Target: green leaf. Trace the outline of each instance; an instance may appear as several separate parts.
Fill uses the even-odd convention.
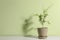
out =
[[[43,17],[43,15],[39,15],[39,20],[42,21]]]
[[[48,15],[49,14],[44,14],[44,18],[46,18]]]

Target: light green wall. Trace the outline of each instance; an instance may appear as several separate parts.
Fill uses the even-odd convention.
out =
[[[60,28],[59,25],[60,27],[60,17],[59,19],[60,15],[59,16],[60,12],[60,5],[58,4],[60,4],[59,0],[53,0],[55,1],[51,0],[50,1],[48,0],[0,0],[0,35],[23,35],[22,26],[23,23],[25,18],[29,17],[29,15],[31,15],[33,13],[41,13],[39,12],[43,9],[41,8],[46,8],[53,3],[55,4],[50,8],[52,9],[49,9],[49,19],[51,22],[51,24],[49,26],[48,35],[60,35],[60,30],[59,32]],[[34,32],[32,32],[32,35],[35,35],[37,34]],[[34,33],[35,33],[35,34],[34,34]]]

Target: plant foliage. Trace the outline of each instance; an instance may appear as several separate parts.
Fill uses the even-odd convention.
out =
[[[35,14],[35,16],[38,16],[39,20],[40,24],[41,22],[42,28],[46,22],[49,24],[51,23],[48,21],[46,21],[46,19],[48,15],[48,9],[52,6],[47,7],[49,8],[43,10],[42,14],[38,15],[39,14]]]

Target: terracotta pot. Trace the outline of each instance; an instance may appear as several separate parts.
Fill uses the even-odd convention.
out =
[[[43,28],[38,28],[38,37],[39,39],[43,39],[47,38],[47,34],[48,28],[46,27],[41,27]]]

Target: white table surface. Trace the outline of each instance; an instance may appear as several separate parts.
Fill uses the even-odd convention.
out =
[[[60,40],[60,36],[50,36],[46,39],[41,39],[29,37],[25,37],[17,36],[0,36],[0,40]]]

